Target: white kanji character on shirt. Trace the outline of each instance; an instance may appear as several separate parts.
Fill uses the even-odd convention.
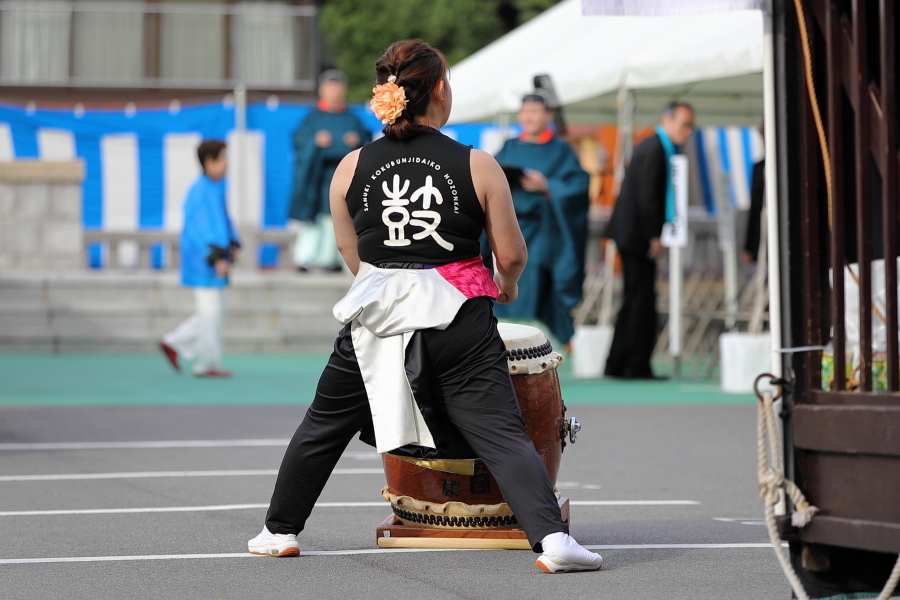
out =
[[[421,196],[422,200],[422,207],[427,210],[431,208],[431,201],[433,196],[438,205],[443,204],[443,198],[439,190],[433,186],[433,180],[431,175],[426,177],[425,185],[417,189],[412,195],[409,202],[416,202]]]
[[[411,244],[411,241],[405,237],[405,226],[411,222],[409,213],[404,207],[388,207],[383,211],[382,218],[383,222],[388,228],[388,232],[389,238],[382,243],[387,246],[407,246]],[[390,217],[394,214],[400,214],[400,221],[394,221]]]
[[[405,238],[405,226],[410,223],[410,215],[405,206],[409,204],[409,199],[403,198],[410,186],[410,181],[406,180],[401,188],[399,176],[395,174],[392,181],[393,189],[388,187],[387,181],[382,182],[382,189],[387,198],[381,202],[385,208],[382,214],[383,223],[388,227],[388,239],[383,242],[385,246],[407,246],[411,244],[411,240]],[[390,217],[395,214],[401,217],[396,221]]]
[[[410,200],[403,197],[410,187],[410,181],[406,179],[401,189],[400,182],[400,177],[395,174],[392,181],[393,189],[388,188],[387,180],[382,182],[382,189],[387,198],[382,201],[383,206],[405,206],[409,204]]]
[[[454,245],[446,240],[437,232],[437,228],[441,221],[441,214],[435,211],[425,210],[412,211],[412,217],[418,217],[408,221],[410,225],[423,228],[420,232],[413,234],[413,240],[420,240],[430,236],[443,248],[449,251],[454,250]],[[432,222],[423,221],[422,219],[431,219]]]

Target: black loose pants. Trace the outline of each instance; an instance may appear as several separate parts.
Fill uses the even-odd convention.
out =
[[[657,267],[656,261],[640,254],[621,252],[624,283],[623,303],[615,323],[615,330],[604,373],[609,376],[630,378],[637,377],[647,377],[652,375],[650,360],[657,340],[658,330],[658,316],[656,308],[656,293],[655,286]]]
[[[492,310],[492,301],[486,298],[474,298],[464,303],[451,325],[445,330],[428,329],[420,332],[429,366],[431,393],[435,402],[489,469],[535,551],[540,551],[541,538],[553,532],[568,532],[568,526],[562,521],[558,504],[546,467],[525,432],[523,420],[508,371],[504,344],[498,332]],[[354,435],[371,425],[371,414],[364,385],[352,344],[349,325],[340,332],[329,361],[320,379],[314,401],[289,444],[281,466],[266,519],[266,527],[273,533],[300,533],[339,458]]]

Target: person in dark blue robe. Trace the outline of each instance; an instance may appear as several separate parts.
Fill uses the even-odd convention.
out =
[[[539,319],[561,343],[567,344],[575,332],[571,312],[581,301],[584,277],[587,230],[589,174],[581,167],[573,148],[548,128],[554,117],[543,95],[533,94],[525,97],[518,115],[522,133],[518,138],[507,141],[495,158],[508,173],[517,217],[528,248],[528,263],[519,282],[519,299],[516,303],[495,306],[495,315],[500,319]],[[485,250],[485,258],[490,260],[489,250]]]
[[[329,187],[337,166],[346,154],[371,140],[371,134],[356,115],[347,111],[344,101],[346,90],[345,75],[337,70],[328,70],[320,77],[319,102],[293,134],[295,153],[294,183],[289,213],[289,218],[299,222],[299,232],[294,254],[294,261],[300,271],[307,271],[311,266],[340,272],[343,263],[337,250],[329,204]]]

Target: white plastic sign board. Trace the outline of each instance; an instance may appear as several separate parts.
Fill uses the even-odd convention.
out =
[[[664,224],[660,240],[664,247],[686,247],[688,242],[688,222],[687,218],[688,208],[688,161],[685,155],[673,155],[670,159],[670,174],[674,188],[675,202],[675,217],[673,222]]]

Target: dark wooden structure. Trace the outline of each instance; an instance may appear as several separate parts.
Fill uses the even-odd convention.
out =
[[[852,549],[865,558],[840,562],[840,578],[868,560],[892,559],[900,550],[900,358],[898,354],[897,256],[900,245],[900,156],[897,59],[900,54],[900,8],[894,0],[801,0],[803,15],[798,15],[793,0],[776,0],[775,11],[780,247],[784,347],[833,345],[834,377],[823,382],[821,350],[785,354],[784,371],[790,383],[784,410],[787,473],[821,511],[808,526],[796,533],[791,549],[797,564],[811,579],[825,578],[836,568],[826,557]],[[829,203],[821,149],[805,77],[803,46],[798,23],[803,18],[809,35],[815,90],[830,154],[833,201]],[[858,292],[859,345],[850,347],[845,326],[845,286]],[[873,303],[872,284],[875,274],[884,280],[885,297]],[[884,321],[885,338],[872,340],[872,322]],[[844,267],[858,263],[858,288]],[[818,562],[811,557],[817,553],[826,558]],[[858,362],[858,371],[845,367]],[[883,373],[873,375],[873,365]]]

